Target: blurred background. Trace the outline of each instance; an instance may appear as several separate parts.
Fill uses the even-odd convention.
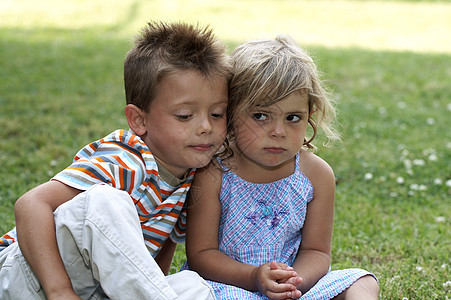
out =
[[[226,43],[229,51],[246,40],[274,36],[281,33],[290,35],[314,57],[333,98],[337,101],[339,130],[343,141],[328,148],[322,146],[323,138],[319,138],[317,153],[333,167],[337,180],[335,219],[332,259],[332,268],[360,267],[373,271],[379,278],[382,299],[451,299],[450,259],[451,173],[451,1],[373,1],[215,0],[173,1],[65,0],[1,0],[0,8],[0,233],[6,232],[14,226],[14,201],[30,188],[46,181],[69,164],[77,151],[89,142],[103,137],[117,128],[127,128],[123,110],[125,103],[122,75],[123,60],[137,33],[149,20],[180,21],[210,25],[218,37]],[[175,257],[172,272],[176,272],[186,258],[181,244]]]
[[[234,42],[261,37],[273,36],[279,33],[288,33],[303,45],[318,45],[330,47],[359,47],[367,49],[404,50],[426,52],[451,52],[451,41],[449,37],[450,15],[449,1],[348,1],[334,0],[330,1],[264,0],[231,0],[227,1],[213,0],[196,0],[182,1],[178,0],[120,1],[99,0],[94,2],[85,0],[58,1],[54,0],[35,1],[19,0],[3,0],[0,5],[1,27],[29,29],[49,27],[63,29],[82,29],[100,27],[111,29],[111,34],[121,38],[127,38],[134,34],[147,20],[154,19],[170,21],[179,20],[211,25],[221,39]]]

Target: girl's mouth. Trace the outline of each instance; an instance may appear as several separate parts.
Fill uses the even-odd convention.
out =
[[[280,153],[284,152],[285,150],[284,148],[276,147],[268,147],[263,149],[268,152],[277,154]]]

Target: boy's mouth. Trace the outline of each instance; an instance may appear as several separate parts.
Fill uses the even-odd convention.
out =
[[[200,144],[196,145],[193,145],[189,147],[197,151],[203,152],[210,151],[212,149],[213,145],[211,144]]]

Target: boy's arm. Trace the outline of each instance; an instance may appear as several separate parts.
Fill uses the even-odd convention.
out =
[[[302,241],[297,256],[293,265],[294,269],[304,281],[297,288],[304,293],[310,289],[317,281],[327,273],[330,266],[330,261],[331,245],[333,226],[335,183],[334,173],[328,164],[320,158],[312,153],[305,151],[301,153],[301,170],[310,180],[314,188],[314,199],[308,204],[306,217],[302,231]]]
[[[164,244],[155,258],[155,260],[165,275],[169,275],[170,268],[174,254],[177,244],[173,242],[169,237]]]
[[[70,187],[58,181],[50,181],[31,190],[18,199],[15,205],[15,213],[17,233],[20,249],[36,275],[44,290],[48,299],[55,299],[59,298],[70,299],[81,299],[74,292],[60,255],[56,241],[55,226],[53,212],[58,206],[76,196],[81,191]]]

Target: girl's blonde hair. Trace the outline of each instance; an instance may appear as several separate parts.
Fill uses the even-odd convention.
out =
[[[304,140],[304,145],[311,149],[315,148],[311,143],[315,137],[319,126],[324,132],[329,141],[339,138],[332,125],[335,115],[335,109],[319,77],[317,68],[311,57],[295,43],[292,38],[286,35],[280,35],[273,39],[265,39],[250,41],[237,47],[231,54],[232,74],[229,90],[228,121],[229,132],[233,135],[233,126],[240,114],[258,106],[269,106],[281,100],[294,92],[304,92],[308,94],[309,116],[309,123],[313,129],[313,136]]]

